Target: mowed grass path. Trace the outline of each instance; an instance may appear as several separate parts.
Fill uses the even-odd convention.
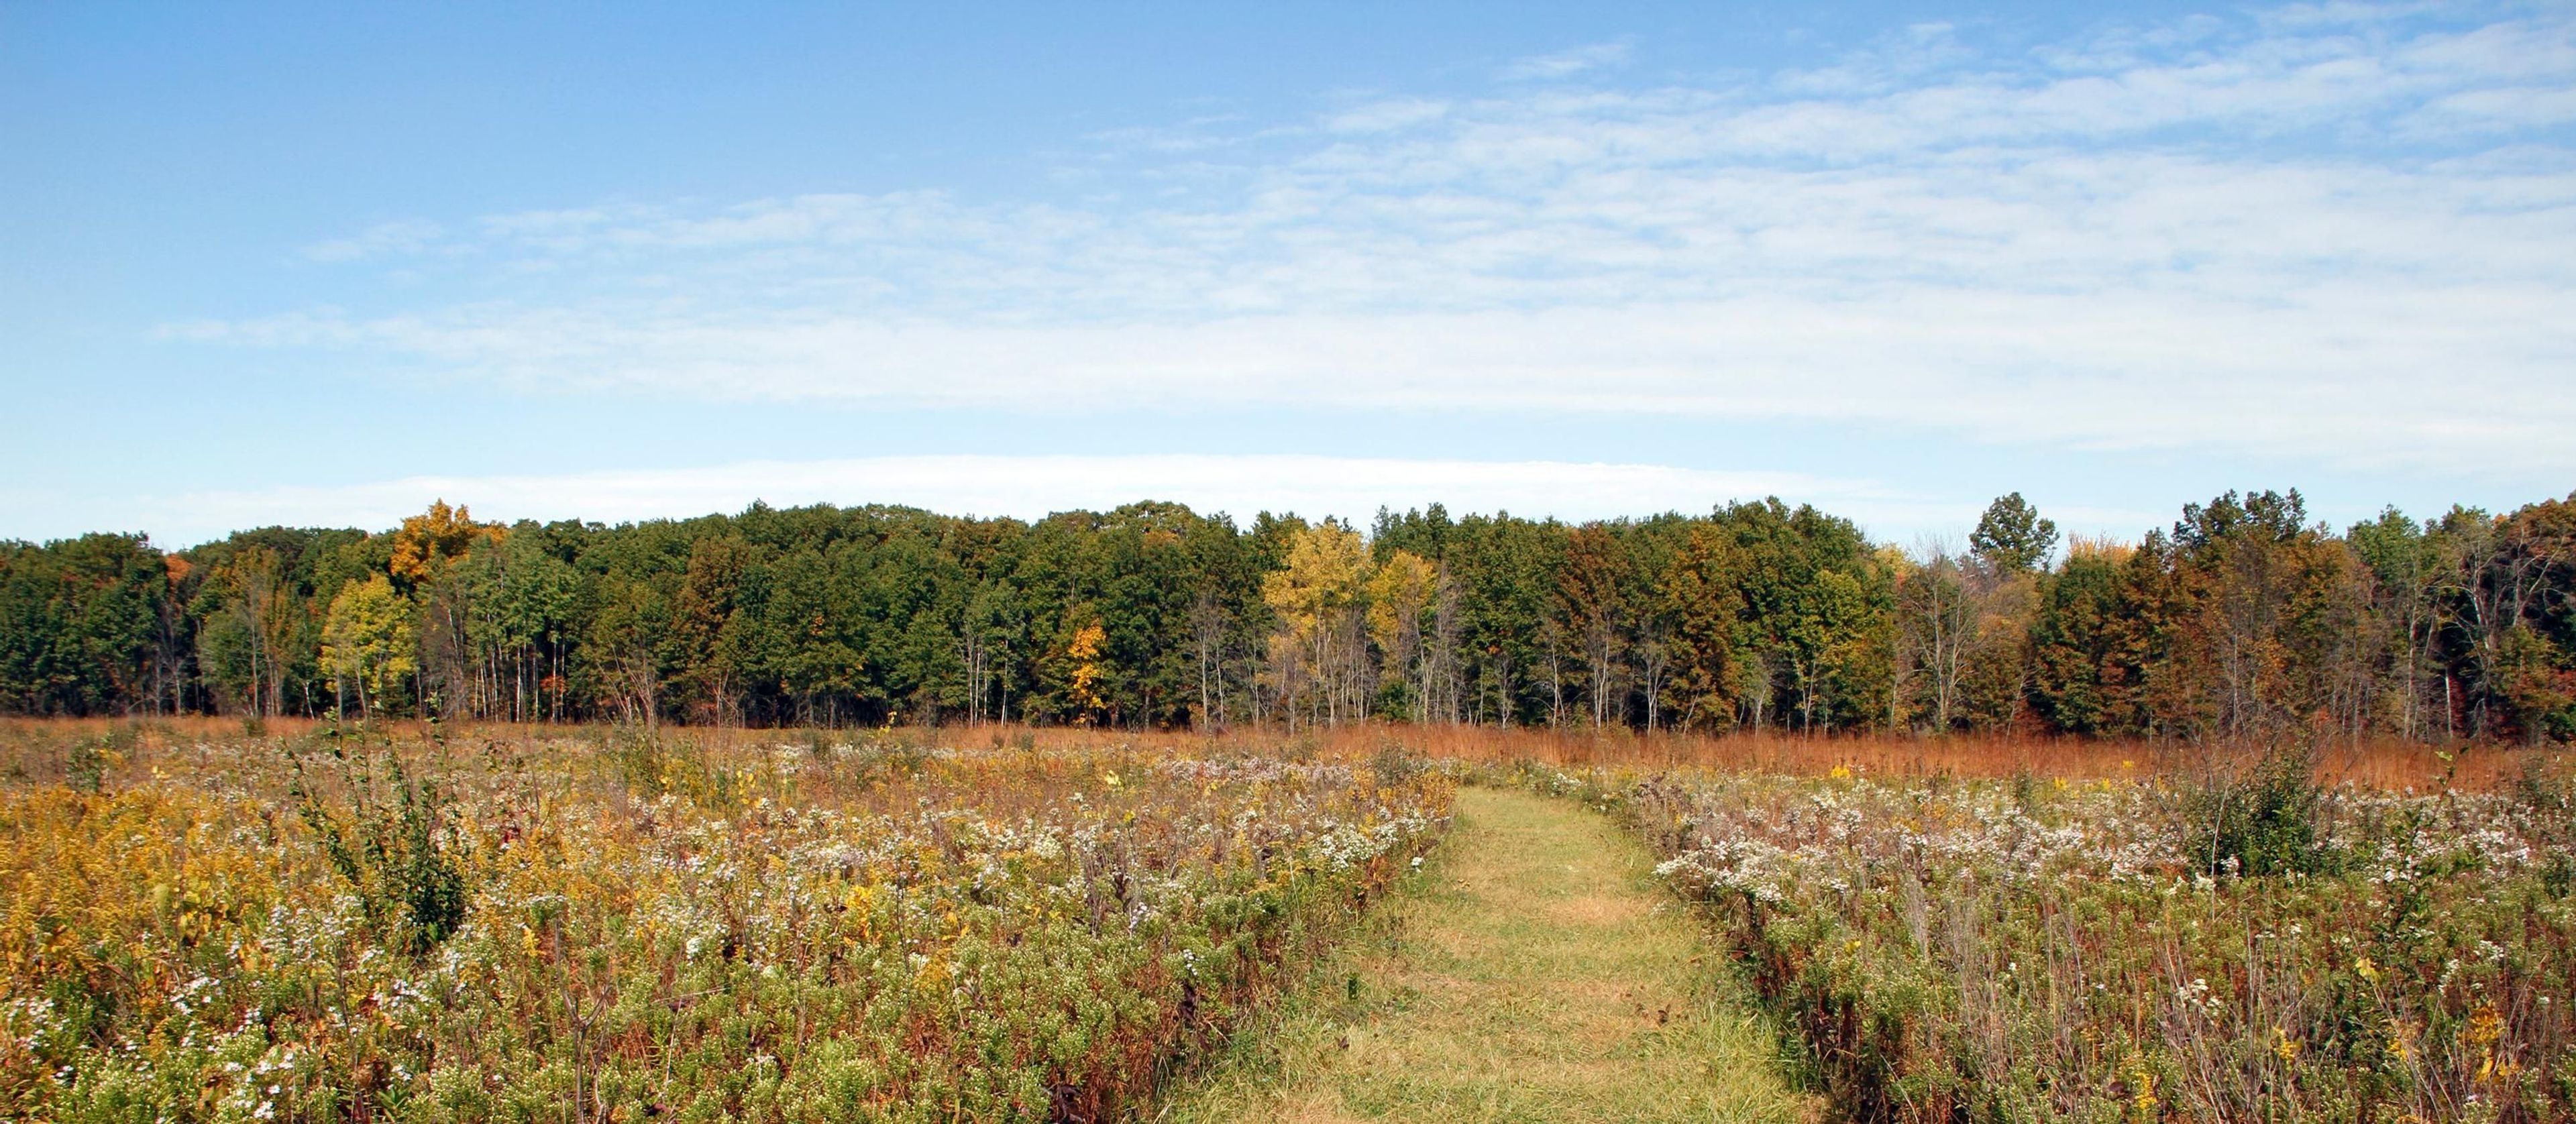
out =
[[[1709,959],[1693,920],[1654,883],[1647,854],[1598,816],[1569,803],[1516,792],[1469,789],[1459,792],[1453,831],[1406,891],[1388,900],[1303,991],[1242,1033],[1210,1072],[1179,1093],[1156,1118],[1191,1124],[1266,1121],[1803,1121],[1816,1117],[1815,1103],[1781,1083],[1774,1041]]]

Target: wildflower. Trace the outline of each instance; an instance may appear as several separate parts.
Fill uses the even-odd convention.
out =
[[[2356,959],[2353,965],[2354,972],[2366,981],[2376,983],[2379,978],[2379,969],[2368,956],[2363,956]]]
[[[2501,1039],[2503,1027],[2503,1016],[2493,1005],[2487,1005],[2475,1012],[2463,1039],[2471,1045],[2484,1048],[2492,1045]]]

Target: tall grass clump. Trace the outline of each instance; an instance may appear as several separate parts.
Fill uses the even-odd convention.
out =
[[[457,852],[461,848],[449,820],[448,802],[429,779],[413,779],[395,751],[371,752],[363,744],[355,755],[335,737],[329,760],[338,767],[330,785],[340,799],[326,796],[301,757],[291,759],[294,776],[288,791],[299,820],[348,890],[356,895],[362,913],[372,927],[389,930],[388,944],[405,952],[422,953],[442,942],[464,922],[468,885]]]

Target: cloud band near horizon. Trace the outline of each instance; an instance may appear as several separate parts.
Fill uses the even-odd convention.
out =
[[[1281,455],[1131,455],[1055,456],[936,455],[746,462],[691,468],[490,476],[423,475],[351,485],[195,491],[164,499],[138,498],[120,512],[83,514],[97,525],[143,529],[166,546],[192,545],[238,530],[270,525],[390,528],[436,499],[469,506],[479,519],[624,523],[737,512],[757,501],[776,507],[881,504],[922,508],[943,514],[1032,519],[1067,510],[1104,510],[1142,500],[1181,502],[1201,512],[1227,512],[1247,526],[1257,512],[1342,517],[1364,527],[1380,507],[1401,511],[1441,502],[1455,515],[1501,512],[1574,521],[1707,510],[1731,501],[1777,496],[1862,522],[1909,527],[1973,523],[1978,507],[1857,481],[1768,472],[1720,472],[1641,464],[1482,461]],[[2075,529],[2102,527],[2133,535],[2158,518],[2145,513],[2067,509],[2051,511]]]

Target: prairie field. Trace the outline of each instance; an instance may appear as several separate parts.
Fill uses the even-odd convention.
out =
[[[1885,776],[1843,765],[1820,775],[1520,767],[1520,783],[1607,810],[1665,858],[1658,873],[1691,901],[1842,1118],[1873,1121],[2072,1120],[2552,1121],[2576,1116],[2576,793],[2562,762],[2533,758],[2523,779],[2488,792],[2441,786],[2411,791],[2318,782],[2301,755],[2287,752],[2224,771],[2103,776]]]
[[[2576,0],[2107,5],[1282,3],[585,5],[92,5],[0,4],[0,309],[0,1124],[2576,1124],[2576,52]]]
[[[319,729],[213,738],[207,724],[58,729],[22,723],[0,756],[0,1118],[63,1120],[798,1120],[1103,1119],[1146,1094],[1432,843],[1445,821],[1451,785],[1396,758],[1343,762],[988,739],[977,745],[820,733],[709,737],[602,730],[379,733]]]
[[[1003,726],[845,731],[183,720],[0,722],[0,1117],[55,1120],[436,1121],[1261,1119],[1296,1104],[1370,1118],[1660,1119],[1688,1104],[1733,1105],[1721,1119],[2558,1121],[2576,1114],[2576,786],[2559,751],[2348,742],[2230,749],[2137,741],[1676,736],[1380,725],[1214,735]],[[1442,848],[1460,785],[1538,792],[1565,813],[1486,801],[1462,852]],[[1582,1029],[1561,1040],[1535,1031],[1537,1011]]]

